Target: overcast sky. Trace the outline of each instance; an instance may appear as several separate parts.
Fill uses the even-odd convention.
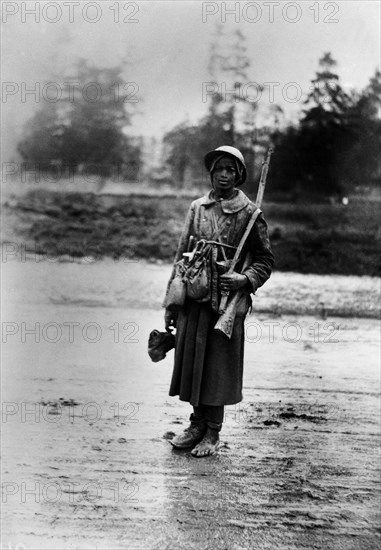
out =
[[[290,118],[300,109],[301,101],[294,103],[285,100],[282,88],[292,81],[306,92],[317,68],[318,60],[324,52],[331,51],[338,64],[337,70],[344,86],[359,89],[364,87],[380,63],[380,5],[379,1],[289,2],[273,2],[271,7],[262,2],[240,2],[235,15],[228,14],[223,22],[223,4],[231,10],[236,2],[225,3],[192,1],[119,2],[102,0],[97,2],[67,2],[71,7],[51,1],[48,11],[45,2],[26,2],[26,8],[38,10],[36,15],[25,13],[17,2],[3,2],[2,80],[19,86],[20,91],[3,98],[3,136],[7,145],[20,137],[24,122],[31,116],[38,106],[33,96],[21,97],[22,82],[33,89],[35,82],[46,82],[54,72],[59,76],[81,56],[100,66],[115,66],[123,59],[132,61],[126,79],[138,85],[139,108],[143,114],[135,118],[134,134],[159,135],[185,119],[195,121],[205,112],[206,106],[202,96],[203,83],[210,80],[207,69],[210,42],[217,23],[222,22],[225,33],[239,28],[246,37],[251,66],[249,81],[280,83],[274,87],[274,101],[282,106]],[[268,99],[267,91],[259,101],[265,104]],[[294,89],[286,89],[291,97]]]

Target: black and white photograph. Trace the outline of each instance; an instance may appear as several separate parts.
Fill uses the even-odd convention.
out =
[[[192,0],[1,0],[1,550],[376,550],[381,544],[380,392],[381,158],[381,4],[380,0],[214,1]]]

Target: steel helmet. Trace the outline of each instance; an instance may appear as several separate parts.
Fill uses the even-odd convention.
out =
[[[204,158],[204,162],[205,166],[209,172],[213,164],[213,161],[223,153],[239,161],[243,168],[240,184],[245,182],[247,175],[247,171],[243,155],[237,148],[230,146],[220,146],[214,150],[207,153]]]

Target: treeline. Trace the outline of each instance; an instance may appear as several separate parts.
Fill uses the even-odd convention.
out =
[[[275,149],[269,176],[268,189],[275,196],[277,192],[294,200],[306,194],[317,197],[341,197],[381,182],[381,163],[379,153],[381,149],[381,73],[377,70],[363,91],[345,91],[335,70],[337,64],[330,53],[325,53],[319,61],[318,69],[303,104],[297,124],[287,124],[281,107],[273,104],[268,111],[265,124],[258,125],[258,104],[243,96],[240,91],[245,82],[250,81],[248,73],[250,61],[245,49],[243,35],[236,30],[229,45],[229,55],[221,50],[222,32],[218,31],[210,50],[210,77],[226,82],[231,81],[237,92],[224,96],[220,93],[211,94],[206,115],[197,124],[181,123],[163,136],[160,164],[144,166],[143,140],[129,136],[128,130],[137,108],[122,76],[122,68],[103,69],[89,66],[84,60],[78,63],[66,80],[95,83],[93,93],[100,89],[100,97],[85,97],[75,90],[55,102],[44,101],[41,108],[28,123],[18,148],[24,163],[36,163],[46,171],[63,168],[73,173],[92,171],[105,178],[118,174],[119,181],[135,180],[142,177],[153,184],[167,183],[176,188],[198,186],[206,181],[202,160],[205,152],[222,144],[237,146],[247,159],[249,177],[246,190],[254,194],[262,160],[269,146]]]
[[[248,185],[249,191],[254,192],[258,173],[267,148],[271,146],[275,150],[269,175],[268,192],[285,194],[294,199],[304,195],[336,198],[351,193],[358,187],[362,188],[381,183],[381,120],[380,116],[381,100],[381,73],[377,71],[364,90],[348,92],[344,90],[334,69],[336,62],[329,52],[319,60],[319,68],[311,84],[311,91],[306,97],[298,123],[281,127],[277,122],[277,115],[282,116],[282,108],[273,105],[271,116],[272,124],[259,128],[255,126],[255,116],[253,127],[245,131],[238,130],[235,123],[237,106],[232,96],[230,105],[226,106],[226,99],[216,94],[212,99],[207,116],[197,125],[179,125],[163,137],[168,149],[167,163],[171,166],[174,185],[183,186],[186,172],[189,168],[195,181],[200,174],[200,160],[207,151],[222,143],[238,147],[243,153],[248,163],[250,178]]]

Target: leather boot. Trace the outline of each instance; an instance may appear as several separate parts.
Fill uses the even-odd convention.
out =
[[[185,429],[183,433],[176,436],[169,442],[176,448],[182,449],[191,447],[197,443],[201,441],[206,431],[206,423],[204,418],[197,419],[193,413],[190,416],[191,423],[189,427]]]

